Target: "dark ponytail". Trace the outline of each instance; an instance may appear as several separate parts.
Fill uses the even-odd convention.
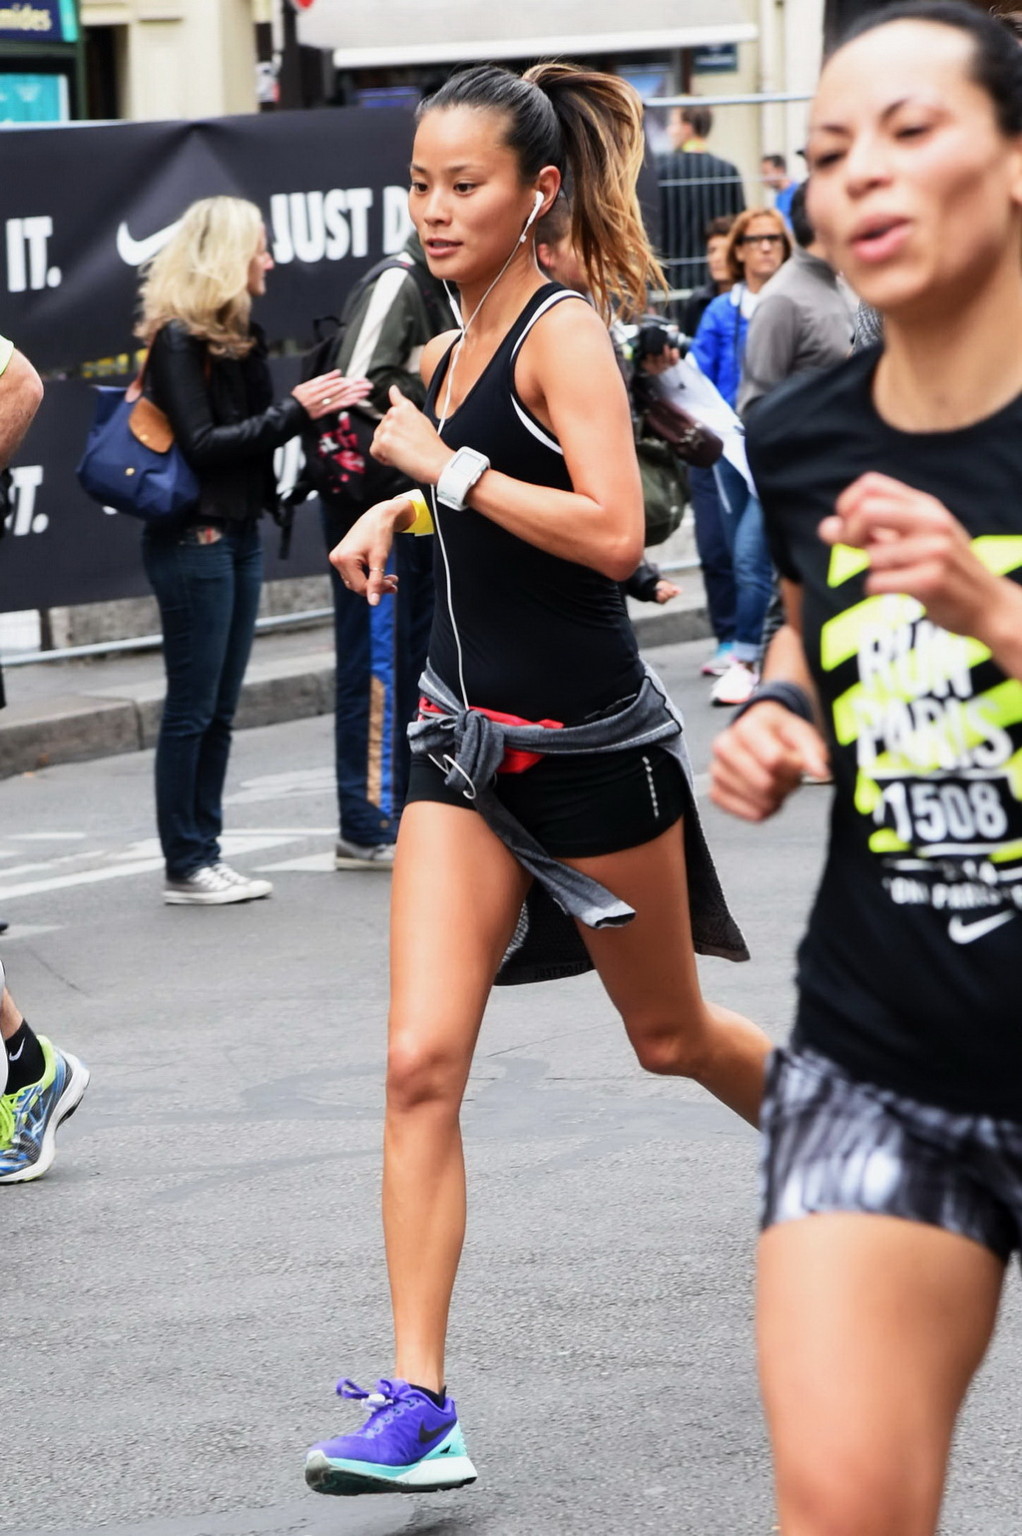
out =
[[[840,47],[869,32],[900,21],[911,20],[941,25],[964,33],[973,44],[972,79],[990,97],[1001,132],[1010,137],[1022,134],[1022,50],[1006,17],[998,17],[962,0],[899,0],[899,2],[871,12],[850,27],[839,42]]]
[[[546,164],[560,170],[572,210],[572,240],[582,261],[595,302],[606,319],[614,305],[626,319],[646,311],[648,287],[667,288],[649,243],[635,192],[644,153],[642,104],[634,88],[618,77],[565,64],[547,63],[534,66],[521,77],[497,66],[479,66],[454,75],[419,107],[419,117],[432,110],[463,105],[502,113],[507,119],[506,143],[517,153],[524,182],[530,182]]]

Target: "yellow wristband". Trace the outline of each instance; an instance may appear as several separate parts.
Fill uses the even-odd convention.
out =
[[[418,490],[413,490],[408,493],[408,497],[417,513],[414,522],[403,531],[417,536],[435,533],[434,524],[428,504],[423,494]]]

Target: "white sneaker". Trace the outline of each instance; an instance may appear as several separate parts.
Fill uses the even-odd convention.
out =
[[[167,880],[164,889],[164,903],[180,905],[219,905],[243,902],[267,895],[272,887],[265,881],[252,881],[231,871],[230,875],[225,874],[221,866],[205,866],[191,873],[186,879],[178,881]]]
[[[703,676],[718,677],[724,675],[733,661],[733,644],[729,642],[722,642],[717,647],[713,655],[702,664],[700,671]]]
[[[268,896],[272,893],[273,885],[270,881],[243,874],[221,860],[212,867],[234,884],[244,886],[249,890],[249,899],[257,899]]]
[[[339,838],[335,850],[335,870],[350,870],[373,869],[389,871],[393,869],[395,846],[392,842],[375,845],[361,845]]]
[[[753,665],[733,659],[726,672],[719,678],[711,690],[710,701],[715,706],[735,706],[748,702],[759,683],[759,673]]]

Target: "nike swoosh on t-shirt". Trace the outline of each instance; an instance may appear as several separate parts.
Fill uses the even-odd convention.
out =
[[[949,920],[948,931],[951,940],[959,945],[971,943],[1011,920],[1016,915],[1012,912],[1001,912],[969,924],[965,923],[960,916],[954,916]]]
[[[137,267],[148,261],[164,247],[178,230],[181,221],[178,220],[153,234],[141,240],[135,240],[130,233],[126,221],[117,226],[116,245],[118,255],[128,265]]]

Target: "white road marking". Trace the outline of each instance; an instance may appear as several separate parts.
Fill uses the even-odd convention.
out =
[[[334,872],[334,854],[333,849],[296,859],[256,866],[256,873],[279,871],[304,872]]]
[[[322,795],[336,799],[336,775],[332,766],[312,769],[298,770],[262,776],[243,782],[240,789],[224,797],[224,804],[232,806],[259,803],[267,801]]]
[[[88,833],[80,831],[51,831],[47,832],[12,833],[6,834],[12,841],[75,841],[86,840]]]
[[[101,883],[115,879],[163,871],[164,862],[157,838],[138,841],[120,849],[96,849],[86,853],[0,871],[0,912],[4,903],[16,898]],[[224,834],[222,841],[224,855],[229,858],[266,851],[295,841],[321,837],[333,840],[337,834],[334,828],[257,828],[239,830]],[[66,869],[68,862],[81,863],[88,858],[95,861],[92,868]],[[38,878],[18,880],[18,874],[38,874]]]
[[[143,860],[133,863],[123,863],[114,867],[108,866],[9,886],[0,884],[0,905],[15,898],[102,882],[131,875],[149,873],[163,868],[162,856],[158,859]]]

